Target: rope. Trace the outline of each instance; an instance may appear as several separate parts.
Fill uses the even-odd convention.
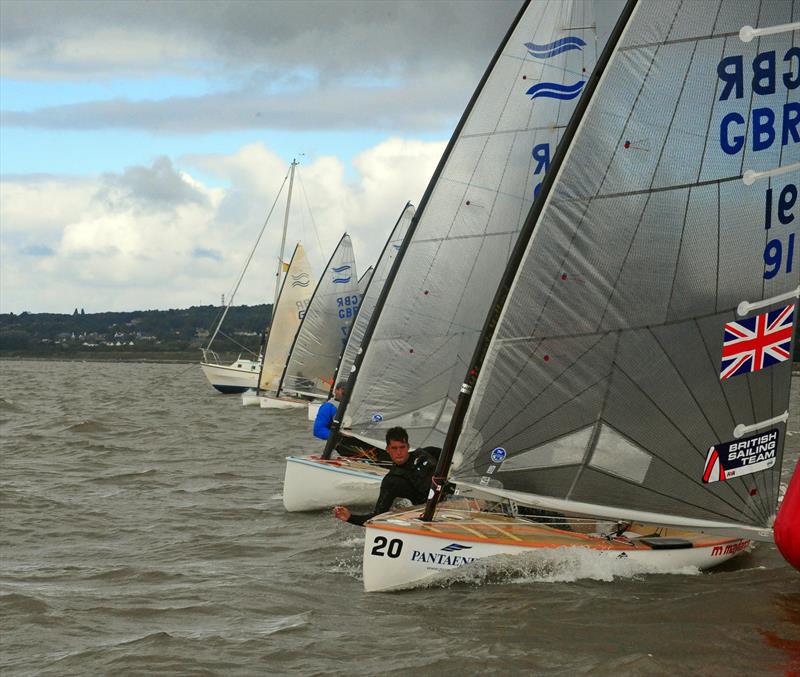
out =
[[[226,315],[232,304],[239,287],[261,239],[279,198],[288,178],[289,172],[285,177],[259,233],[255,243],[247,259],[239,277],[232,291],[229,295],[229,301],[215,330],[206,348],[208,350],[219,332]]]
[[[240,343],[232,337],[226,334],[220,330],[219,333],[222,336],[228,339],[239,347],[244,351],[256,357],[256,353],[249,348]]]
[[[297,173],[298,180],[300,184],[302,193],[308,210],[312,225],[313,230],[318,244],[320,255],[324,258],[322,245],[310,206],[304,184],[301,176]]]

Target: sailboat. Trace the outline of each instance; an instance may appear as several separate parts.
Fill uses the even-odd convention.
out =
[[[293,342],[311,299],[312,291],[315,287],[315,281],[303,245],[297,243],[284,278],[278,292],[271,323],[268,331],[261,370],[259,376],[258,391],[246,401],[243,394],[243,404],[248,405],[253,397],[263,406],[265,400],[273,404],[273,408],[292,408],[297,405],[291,402],[283,402],[276,397]]]
[[[359,302],[357,314],[350,328],[350,334],[348,334],[347,344],[349,344],[349,339],[352,334],[353,329],[362,311],[364,297],[374,272],[374,266],[369,267],[358,279],[358,288]],[[338,363],[333,376],[330,380],[330,385],[327,396],[329,401],[334,395],[335,386],[338,381],[344,352],[344,349],[339,358]],[[308,403],[307,417],[309,421],[315,421],[317,413],[324,402],[320,400],[313,400]]]
[[[387,469],[366,459],[326,458],[315,455],[294,455],[287,458],[283,491],[284,505],[287,511],[306,511],[323,509],[340,502],[364,504],[374,503],[377,498],[380,482]],[[350,374],[354,360],[361,346],[382,291],[389,282],[393,268],[415,212],[414,206],[407,202],[395,224],[376,263],[374,272],[364,290],[358,313],[351,328],[347,343],[341,355],[334,381],[346,381]],[[309,419],[314,419],[309,410]]]
[[[358,278],[352,245],[349,235],[345,233],[337,245],[312,295],[289,350],[288,357],[277,384],[275,395],[262,398],[261,406],[267,408],[306,408],[309,400],[323,400],[327,397],[338,359],[359,308]]]
[[[788,411],[791,359],[800,274],[794,249],[800,168],[800,119],[797,3],[763,1],[662,3],[628,1],[590,78],[512,253],[464,376],[426,508],[386,514],[368,521],[364,552],[364,586],[367,591],[397,589],[420,584],[492,555],[582,552],[655,570],[712,567],[750,549],[752,541],[772,540]],[[454,485],[461,499],[439,504],[446,478]]]
[[[482,78],[449,143],[416,212],[397,258],[397,267],[381,295],[350,378],[351,386],[340,406],[322,461],[327,463],[327,475],[352,473],[347,461],[331,455],[342,436],[351,435],[375,447],[383,447],[386,429],[396,426],[407,428],[412,447],[442,446],[463,377],[510,252],[544,178],[584,84],[614,26],[624,2],[537,3],[524,4]],[[357,475],[342,476],[342,484],[355,495],[369,486],[375,498],[386,469],[377,467],[367,474],[361,466]],[[333,489],[334,481],[315,483],[315,507],[328,507],[332,498],[348,504],[348,497]],[[321,465],[303,463],[307,474]]]
[[[283,255],[295,170],[298,163],[293,160],[264,223],[244,265],[233,290],[228,298],[228,302],[206,347],[202,349],[203,355],[201,369],[213,387],[223,393],[244,393],[257,388],[262,365],[260,356],[255,360],[242,359],[241,353],[233,364],[227,365],[221,364],[219,357],[211,348],[221,329],[228,312],[234,301],[236,294],[258,246],[287,180],[289,183],[281,246],[276,277],[276,300],[283,267]],[[273,302],[273,313],[275,307]]]

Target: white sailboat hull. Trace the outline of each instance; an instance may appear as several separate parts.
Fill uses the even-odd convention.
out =
[[[259,399],[259,404],[262,409],[277,409],[281,410],[294,409],[301,409],[307,406],[307,400],[297,400],[289,398],[270,396],[261,396]]]
[[[208,381],[214,388],[223,393],[239,393],[257,387],[260,363],[248,360],[239,360],[228,366],[201,362],[200,366]]]
[[[332,461],[324,461],[317,457],[299,457],[291,456],[287,458],[283,492],[283,500],[285,509],[290,512],[323,510],[338,505],[374,505],[379,495],[381,480],[388,470],[363,462],[340,458]]]
[[[249,389],[242,393],[241,397],[243,406],[259,406],[261,397],[258,393],[256,389]]]
[[[516,531],[518,526],[532,524],[508,517],[495,520],[479,521],[481,513],[465,511],[443,510],[445,522],[423,523],[419,519],[422,507],[402,513],[383,515],[367,523],[363,559],[363,576],[365,592],[392,591],[428,584],[447,577],[478,560],[501,556],[526,557],[524,564],[535,563],[538,556],[544,562],[590,554],[602,561],[614,562],[637,573],[662,573],[693,569],[705,569],[717,566],[749,548],[751,542],[746,539],[698,535],[685,538],[693,544],[682,547],[650,547],[634,538],[628,541],[568,532],[543,525],[534,526],[536,533]],[[649,542],[685,540],[656,538]]]
[[[315,421],[318,412],[323,403],[324,402],[309,402],[307,416],[309,421]]]

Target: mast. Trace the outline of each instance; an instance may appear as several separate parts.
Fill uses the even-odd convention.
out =
[[[288,223],[292,193],[295,168],[299,163],[294,158],[290,166],[289,180],[289,184],[283,227],[282,237],[277,266],[275,286],[274,301],[272,312],[274,318],[275,309],[277,304],[280,288],[280,284]]]
[[[563,136],[555,151],[551,165],[544,177],[540,192],[533,204],[507,264],[464,379],[432,481],[431,492],[421,519],[425,521],[432,521],[446,480],[474,387],[506,300],[540,215],[558,175],[570,145],[579,127],[589,103],[627,25],[638,0],[628,0],[587,82]]]
[[[290,165],[289,176],[289,182],[283,227],[282,237],[277,266],[274,297],[271,312],[270,323],[268,328],[271,329],[272,321],[274,318],[281,287],[280,283],[283,263],[284,252],[288,223],[289,211],[292,193],[295,168],[298,163],[294,157]],[[265,331],[261,345],[262,362],[259,371],[256,393],[260,394],[260,382],[263,369],[263,357],[266,353],[267,344],[269,339],[269,334]]]
[[[398,271],[439,178],[443,171],[466,123],[481,93],[505,47],[530,4],[530,0],[526,0],[519,11],[491,60],[462,115],[434,172],[412,220],[378,299],[369,324],[366,329],[362,345],[354,360],[351,377],[342,400],[332,421],[331,430],[322,458],[329,459],[333,450],[341,438],[341,424],[363,360]]]

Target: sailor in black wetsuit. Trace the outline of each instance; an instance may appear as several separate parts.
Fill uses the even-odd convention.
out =
[[[401,427],[393,427],[386,432],[386,449],[392,460],[393,464],[387,475],[382,479],[379,497],[373,511],[367,514],[355,515],[345,506],[336,506],[333,510],[334,517],[352,524],[361,525],[374,516],[389,511],[395,499],[404,497],[416,505],[426,501],[431,484],[431,480],[437,461],[429,451],[439,451],[432,448],[419,449],[409,452],[408,433]]]

